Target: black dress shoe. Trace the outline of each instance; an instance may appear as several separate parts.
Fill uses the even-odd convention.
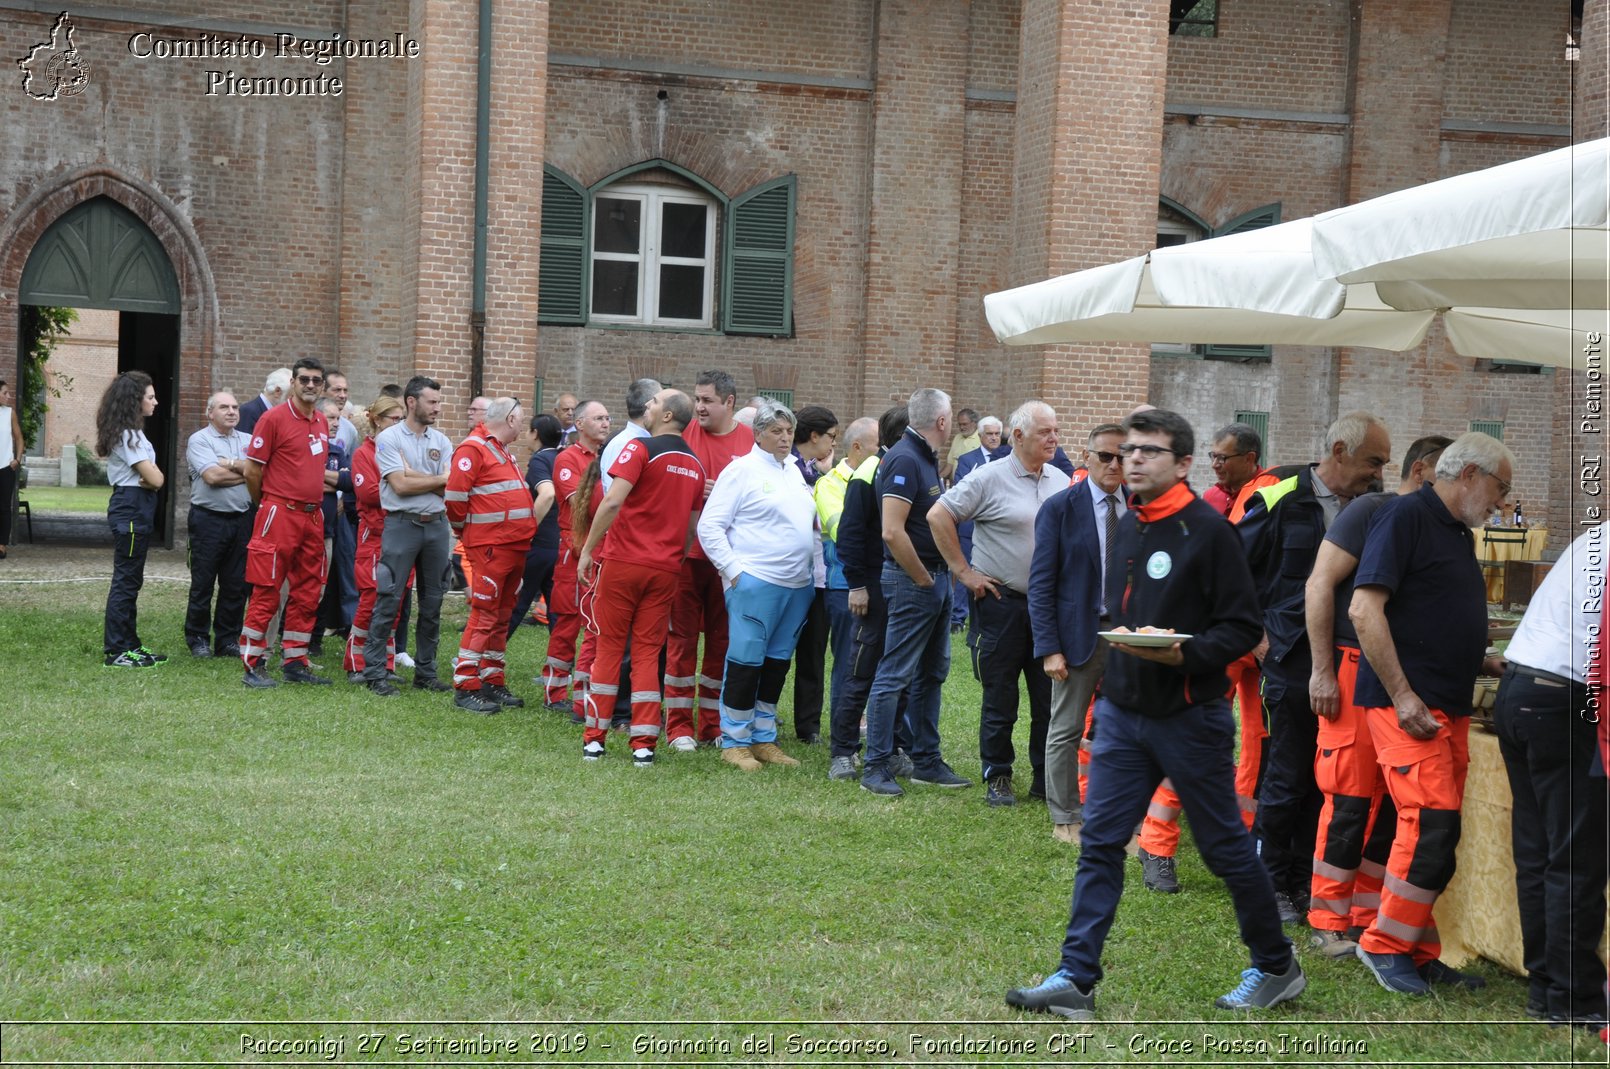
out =
[[[243,682],[246,686],[259,689],[278,687],[278,681],[267,675],[260,666],[258,667],[247,667],[244,673]]]
[[[308,665],[297,662],[292,662],[284,665],[282,669],[282,677],[288,683],[320,685],[330,685],[332,680],[315,674]]]
[[[367,682],[367,687],[370,692],[380,697],[395,697],[400,695],[400,691],[389,681],[383,679]]]
[[[445,693],[453,689],[450,685],[438,678],[421,679],[416,676],[411,685],[416,689],[434,693]]]
[[[213,657],[213,651],[205,639],[197,639],[190,644],[190,652],[194,658],[209,658]]]

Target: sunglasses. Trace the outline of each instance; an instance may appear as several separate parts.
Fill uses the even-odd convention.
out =
[[[324,384],[325,379],[321,376],[316,376],[296,375],[297,382],[302,385],[315,386]]]
[[[1102,451],[1098,451],[1093,454],[1101,465],[1109,465],[1120,462],[1122,458],[1121,454]]]

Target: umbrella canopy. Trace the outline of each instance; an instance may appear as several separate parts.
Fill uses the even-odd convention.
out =
[[[1397,350],[1415,348],[1440,314],[1453,348],[1467,356],[1580,366],[1589,331],[1606,331],[1605,164],[1609,142],[1598,142],[1435,183],[1318,216],[1224,237],[1154,250],[1148,255],[985,296],[985,313],[998,339],[1008,344],[1186,341],[1209,343],[1363,346]],[[1493,182],[1490,176],[1519,167],[1522,179]],[[1404,215],[1444,219],[1446,226],[1418,225]],[[1349,241],[1350,220],[1364,220],[1359,241]],[[1327,231],[1324,267],[1318,258],[1320,228]],[[1378,205],[1412,202],[1389,213]]]

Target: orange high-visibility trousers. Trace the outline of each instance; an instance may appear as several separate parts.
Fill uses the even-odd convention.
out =
[[[1361,948],[1371,953],[1411,955],[1418,966],[1440,955],[1440,943],[1433,917],[1434,902],[1454,875],[1464,786],[1469,763],[1469,717],[1451,718],[1440,710],[1429,710],[1441,728],[1431,740],[1416,740],[1400,727],[1394,708],[1369,708],[1364,711],[1388,791],[1397,809],[1395,836],[1384,877],[1380,907],[1374,922],[1359,940]]]

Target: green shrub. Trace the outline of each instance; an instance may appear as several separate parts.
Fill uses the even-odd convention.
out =
[[[96,457],[90,447],[82,440],[75,442],[77,458],[77,484],[83,486],[101,486],[108,485],[108,479],[104,463]]]

